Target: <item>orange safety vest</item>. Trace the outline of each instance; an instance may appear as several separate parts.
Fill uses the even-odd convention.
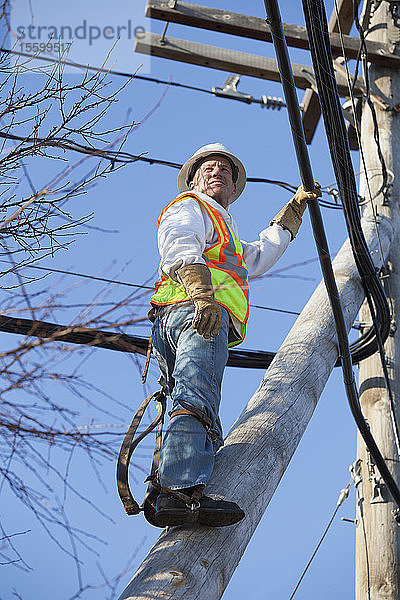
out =
[[[225,307],[241,324],[241,336],[229,342],[229,346],[237,345],[244,340],[249,313],[248,286],[248,271],[243,256],[243,249],[240,241],[235,236],[218,211],[205,201],[199,198],[196,194],[186,192],[176,198],[165,207],[158,220],[158,226],[164,214],[173,204],[189,197],[195,199],[207,212],[212,221],[218,237],[217,242],[204,251],[203,257],[211,273],[211,279],[214,290],[214,295],[216,302]],[[170,305],[190,300],[183,286],[179,283],[166,276],[162,275],[160,280],[155,284],[156,292],[151,300],[151,304],[157,306]]]

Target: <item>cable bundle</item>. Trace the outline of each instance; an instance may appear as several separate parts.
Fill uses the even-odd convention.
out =
[[[350,241],[354,257],[363,285],[366,297],[371,299],[376,312],[377,333],[372,326],[355,342],[350,346],[353,362],[358,362],[374,354],[378,349],[377,335],[385,342],[389,334],[391,317],[385,293],[370,255],[361,227],[356,181],[352,166],[345,125],[337,91],[325,12],[322,2],[313,0],[303,0],[303,5],[314,69],[325,127],[338,187],[343,206]]]
[[[372,312],[376,336],[370,330],[361,339],[361,353],[382,350],[382,339],[388,336],[390,324],[390,313],[384,292],[369,253],[361,227],[354,173],[352,167],[343,116],[339,103],[329,42],[327,22],[322,0],[303,0],[306,24],[323,115],[332,158],[345,211],[345,217],[354,256]],[[359,430],[382,477],[397,504],[397,509],[393,513],[400,524],[400,491],[364,419],[360,405],[352,368],[352,361],[343,312],[330,258],[329,251],[318,203],[309,201],[309,209],[313,232],[317,247],[326,288],[335,322],[339,354],[348,401]],[[297,97],[277,0],[264,0],[274,43],[291,126],[293,139],[303,184],[308,191],[314,187],[314,181],[303,131]],[[379,311],[379,322],[374,310],[373,302]]]
[[[343,116],[339,102],[332,60],[326,16],[322,0],[303,0],[303,6],[321,108],[333,164],[343,205],[349,237],[354,257],[362,282],[369,305],[375,329],[371,327],[352,347],[352,356],[357,353],[364,358],[380,350],[382,357],[383,341],[387,338],[390,328],[390,311],[384,291],[369,252],[361,227],[355,178],[352,166]],[[361,410],[357,390],[346,384],[346,389],[351,409],[359,430],[383,479],[391,493],[398,507],[394,512],[395,519],[400,523],[400,491],[365,421]],[[347,367],[342,357],[343,368]]]

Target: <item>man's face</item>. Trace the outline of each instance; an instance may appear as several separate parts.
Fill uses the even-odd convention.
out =
[[[226,209],[229,205],[232,196],[236,190],[236,185],[233,181],[232,169],[229,161],[223,156],[216,155],[207,157],[200,164],[196,171],[193,179],[188,186],[191,190],[205,193],[216,201]]]

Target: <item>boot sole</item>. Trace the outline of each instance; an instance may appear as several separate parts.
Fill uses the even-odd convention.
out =
[[[212,527],[219,527],[228,526],[236,523],[243,519],[245,515],[244,512],[227,514],[226,512],[213,510],[207,511],[203,509],[191,511],[186,509],[175,509],[174,510],[160,509],[155,516],[155,522],[159,527],[174,526],[196,523],[200,525]]]

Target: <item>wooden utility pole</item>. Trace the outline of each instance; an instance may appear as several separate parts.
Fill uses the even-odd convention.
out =
[[[362,144],[373,202],[379,212],[389,217],[394,227],[394,237],[388,260],[388,276],[385,282],[386,291],[393,308],[393,332],[385,344],[385,354],[395,405],[395,416],[398,422],[400,418],[399,402],[400,398],[400,329],[398,319],[400,303],[399,253],[400,243],[400,117],[395,106],[400,100],[400,74],[398,70],[369,65],[371,92],[382,96],[392,110],[385,111],[375,104],[379,130],[381,147],[391,183],[390,189],[380,191],[382,184],[382,168],[374,138],[374,129],[370,107],[364,103],[362,118]],[[358,455],[361,479],[357,479],[356,600],[398,600],[400,596],[400,527],[393,518],[392,512],[394,505],[372,462],[363,442],[359,435],[358,444]],[[386,388],[379,353],[360,364],[360,389],[362,410],[374,437],[396,481],[400,482],[400,459],[392,419],[389,396]],[[397,8],[384,0],[372,16],[368,38],[389,45],[394,54],[399,55],[400,24],[396,17]],[[370,198],[366,178],[362,174],[360,184],[360,192],[366,199]],[[371,317],[366,305],[361,311],[360,320],[370,323]],[[365,212],[371,213],[371,203],[365,204]]]
[[[206,491],[237,502],[246,512],[246,518],[235,526],[215,529],[192,526],[166,528],[122,594],[119,600],[148,600],[152,598],[172,598],[176,600],[219,600],[240,560],[306,428],[325,385],[337,359],[336,331],[332,312],[324,284],[321,283],[302,312],[281,347],[258,388],[225,440],[225,446],[217,453],[215,469]],[[364,294],[348,240],[334,260],[334,270],[343,307],[346,324],[349,330],[359,310]],[[374,221],[363,222],[366,239],[374,261],[379,265],[380,255]],[[388,219],[383,218],[378,225],[383,252],[387,253],[392,235],[392,226]]]

